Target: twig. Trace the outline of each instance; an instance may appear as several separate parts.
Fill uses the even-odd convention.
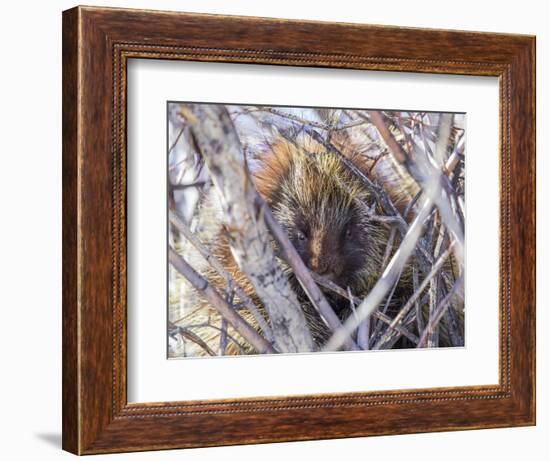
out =
[[[211,285],[201,276],[170,246],[169,249],[169,260],[172,265],[182,276],[186,278],[195,289],[227,320],[230,325],[260,353],[274,353],[276,352],[272,345],[255,330],[230,306],[227,303]]]
[[[440,276],[438,274],[430,280],[429,291],[429,319],[432,316],[438,304],[438,296],[440,292],[440,286],[439,282]],[[445,228],[440,224],[436,241],[433,252],[434,259],[436,259],[439,255],[445,232]],[[428,347],[437,347],[439,343],[439,331],[435,330],[428,335]]]
[[[382,269],[385,269],[389,260],[391,256],[391,253],[393,249],[397,230],[394,226],[390,232],[383,259],[382,266],[381,264]]]
[[[185,327],[179,327],[182,328],[188,329],[197,328],[210,328],[215,330],[221,333],[222,332],[221,328],[216,326],[209,323],[200,323],[196,324],[186,324]],[[238,348],[240,353],[243,353],[244,350],[242,345],[238,342],[238,340],[228,333],[227,334],[227,339],[234,343],[237,348]]]
[[[182,135],[186,127],[185,124],[180,130],[174,141],[170,147],[168,151],[169,155],[175,147]]]
[[[190,104],[181,110],[191,127],[194,140],[210,172],[213,183],[219,195],[225,222],[225,227],[235,262],[253,285],[269,316],[277,349],[281,352],[310,352],[316,349],[303,312],[287,278],[277,264],[270,242],[269,234],[255,201],[257,193],[245,167],[245,160],[238,135],[225,106],[205,104]]]
[[[202,340],[199,336],[192,332],[187,330],[185,327],[181,327],[171,323],[170,325],[170,329],[175,331],[183,337],[193,342],[203,349],[207,354],[211,356],[215,356],[216,354],[208,345],[205,341]]]
[[[414,301],[417,326],[418,332],[423,331],[424,325],[423,315],[420,304],[417,297]],[[418,293],[418,268],[415,266],[413,266],[412,271],[413,289],[413,293]]]
[[[401,277],[402,272],[400,272],[396,278],[396,279],[389,293],[386,298],[386,300],[383,307],[381,311],[382,313],[386,314],[392,299],[399,283],[399,281]],[[373,335],[376,336],[380,333],[382,326],[381,324],[378,324]]]
[[[363,301],[359,298],[350,294],[326,277],[313,273],[311,274],[317,283],[325,288],[330,290],[346,299],[350,300],[354,305],[358,305]],[[418,337],[400,325],[392,326],[392,318],[377,310],[372,313],[372,317],[374,317],[388,325],[392,329],[393,329],[409,339],[416,344],[418,341]],[[369,316],[366,320],[370,320]]]
[[[360,322],[358,327],[357,334],[357,342],[360,348],[364,350],[370,350],[370,335],[371,317],[367,317]],[[351,290],[348,286],[348,296],[350,300],[351,305],[355,308],[355,303],[352,297]]]
[[[227,321],[222,316],[221,321],[221,325],[220,330],[221,328],[220,337],[220,343],[219,347],[220,351],[220,355],[225,355],[225,349],[226,351],[228,337],[227,332]]]
[[[369,316],[377,308],[388,292],[393,286],[408,259],[414,250],[417,241],[420,236],[424,222],[431,212],[432,206],[432,198],[428,197],[416,218],[410,226],[399,248],[392,258],[381,276],[372,289],[359,306],[357,310],[359,321]],[[326,350],[337,350],[341,345],[345,338],[351,336],[359,324],[355,319],[350,317],[341,329],[336,332],[328,342],[326,346]]]
[[[332,331],[336,331],[342,327],[340,320],[312,278],[312,273],[305,265],[302,259],[290,241],[287,235],[273,216],[268,206],[258,193],[256,199],[257,206],[262,212],[265,221],[272,235],[280,247],[280,251],[282,256],[292,268],[296,277],[313,305],[326,323]],[[343,343],[349,350],[358,350],[359,348],[350,337],[344,339]]]
[[[456,258],[462,265],[463,259],[463,245],[464,239],[462,223],[456,220],[452,204],[454,193],[448,182],[448,178],[421,155],[415,155],[415,161],[409,156],[395,138],[389,129],[382,114],[378,111],[368,111],[368,116],[377,129],[385,143],[396,160],[401,164],[405,166],[410,174],[424,190],[437,189],[437,192],[432,194],[436,205],[439,209],[446,226],[453,234],[457,242],[457,247],[455,253]],[[449,137],[445,136],[452,121],[445,118],[444,123],[440,123],[440,131],[441,135],[438,139],[435,155],[440,158],[444,158],[443,152],[446,151]]]
[[[448,333],[450,342],[453,347],[460,346],[464,346],[464,340],[463,336],[460,331],[459,325],[455,309],[446,309],[443,317],[443,321],[447,328]],[[458,293],[455,294],[458,295]]]
[[[209,251],[195,235],[191,231],[185,222],[173,211],[169,211],[169,218],[170,222],[193,246],[213,269],[224,278],[229,287],[233,289],[241,301],[253,316],[261,330],[270,342],[274,342],[273,332],[265,320],[264,316],[259,312],[258,308],[251,298],[246,293],[238,283],[236,283],[231,274],[227,271],[219,260],[213,255]]]
[[[308,120],[290,113],[287,113],[283,111],[270,107],[259,106],[257,109],[262,112],[266,112],[276,116],[297,122],[301,124],[310,126],[321,129],[327,131],[331,129],[329,125],[311,120]]]
[[[402,335],[399,330],[395,329],[390,329],[390,337],[385,345],[385,349],[392,349],[395,344],[400,339]],[[406,327],[414,322],[415,313],[414,311],[410,311],[402,322],[402,327]],[[418,343],[419,339],[416,335],[415,338],[417,340],[413,341],[415,348]]]
[[[367,121],[363,120],[355,120],[349,123],[333,128],[333,131],[340,131],[345,130],[359,126],[369,123]]]
[[[425,347],[427,343],[429,335],[434,331],[448,307],[452,298],[459,289],[461,289],[463,280],[463,276],[462,273],[452,288],[443,299],[439,304],[436,309],[427,326],[423,332],[421,336],[417,346],[418,348]]]
[[[410,160],[410,159],[407,153],[397,141],[389,129],[382,115],[379,111],[367,111],[368,118],[377,129],[381,137],[390,151],[399,163],[406,165]]]
[[[441,254],[433,266],[430,272],[424,279],[418,288],[409,299],[394,318],[392,321],[392,326],[398,325],[409,311],[417,299],[428,285],[432,278],[437,275],[439,271],[449,256],[454,246],[454,240],[445,251]],[[376,344],[375,349],[380,349],[389,337],[389,334],[385,334]]]
[[[205,181],[197,181],[192,183],[186,184],[170,184],[170,188],[173,190],[185,190],[185,189],[201,187],[205,185],[210,182],[207,180],[203,180]]]

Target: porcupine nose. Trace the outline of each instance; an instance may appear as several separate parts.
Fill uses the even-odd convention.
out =
[[[325,275],[328,271],[328,264],[325,260],[321,259],[318,257],[313,257],[308,260],[307,265],[309,269],[316,273],[320,275]]]
[[[331,280],[335,282],[339,277],[341,272],[340,265],[336,262],[329,259],[323,259],[319,261],[310,261],[309,268],[313,271],[319,275],[326,277]]]
[[[338,256],[334,252],[334,243],[330,236],[323,232],[315,229],[311,234],[309,259],[307,265],[311,270],[319,275],[327,277],[333,281],[337,280],[341,271],[341,264]]]

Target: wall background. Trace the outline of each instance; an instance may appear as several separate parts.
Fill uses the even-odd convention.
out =
[[[0,77],[0,295],[1,396],[2,457],[6,459],[69,459],[71,455],[61,452],[61,158],[61,11],[76,5],[71,1],[58,0],[47,2],[10,2],[4,5],[0,19],[2,62]],[[217,0],[145,1],[88,0],[86,4],[320,20],[537,34],[538,222],[538,406],[538,423],[537,427],[278,444],[120,455],[115,459],[158,460],[181,459],[202,461],[209,460],[301,459],[388,458],[464,460],[487,453],[492,459],[515,460],[527,457],[534,460],[547,459],[550,448],[550,399],[546,391],[550,386],[550,367],[546,363],[550,354],[550,338],[543,336],[550,318],[545,312],[549,291],[547,279],[550,251],[541,236],[550,232],[550,219],[542,212],[550,197],[550,181],[542,181],[549,172],[549,160],[541,154],[549,149],[549,136],[541,129],[550,123],[550,99],[548,90],[542,83],[550,77],[550,36],[543,2],[534,0],[489,2],[465,0],[454,3],[428,0],[417,2],[402,0],[371,3],[346,0],[335,2],[291,1]]]

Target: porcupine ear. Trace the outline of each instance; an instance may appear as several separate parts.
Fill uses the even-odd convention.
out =
[[[298,147],[291,141],[285,137],[278,135],[268,144],[264,144],[257,157],[258,164],[256,169],[253,174],[254,183],[258,191],[266,201],[270,204],[282,183],[284,178],[288,176],[297,157],[298,153]]]

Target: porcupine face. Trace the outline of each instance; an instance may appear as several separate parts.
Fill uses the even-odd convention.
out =
[[[344,165],[330,153],[319,151],[311,153],[306,150],[291,150],[283,172],[277,180],[277,187],[273,189],[269,200],[274,216],[286,231],[305,264],[313,271],[328,278],[345,290],[349,286],[356,295],[369,288],[370,283],[378,277],[385,243],[385,237],[380,225],[371,221],[368,214],[368,202],[372,201],[367,191]]]
[[[351,203],[346,203],[333,191],[329,191],[325,194],[318,194],[313,191],[311,196],[305,198],[303,192],[294,195],[294,190],[284,186],[284,197],[274,210],[274,215],[283,226],[302,259],[311,270],[328,278],[342,287],[353,285],[355,279],[361,271],[368,256],[369,241],[367,235],[362,231],[367,224],[367,217],[360,211],[358,206]]]

